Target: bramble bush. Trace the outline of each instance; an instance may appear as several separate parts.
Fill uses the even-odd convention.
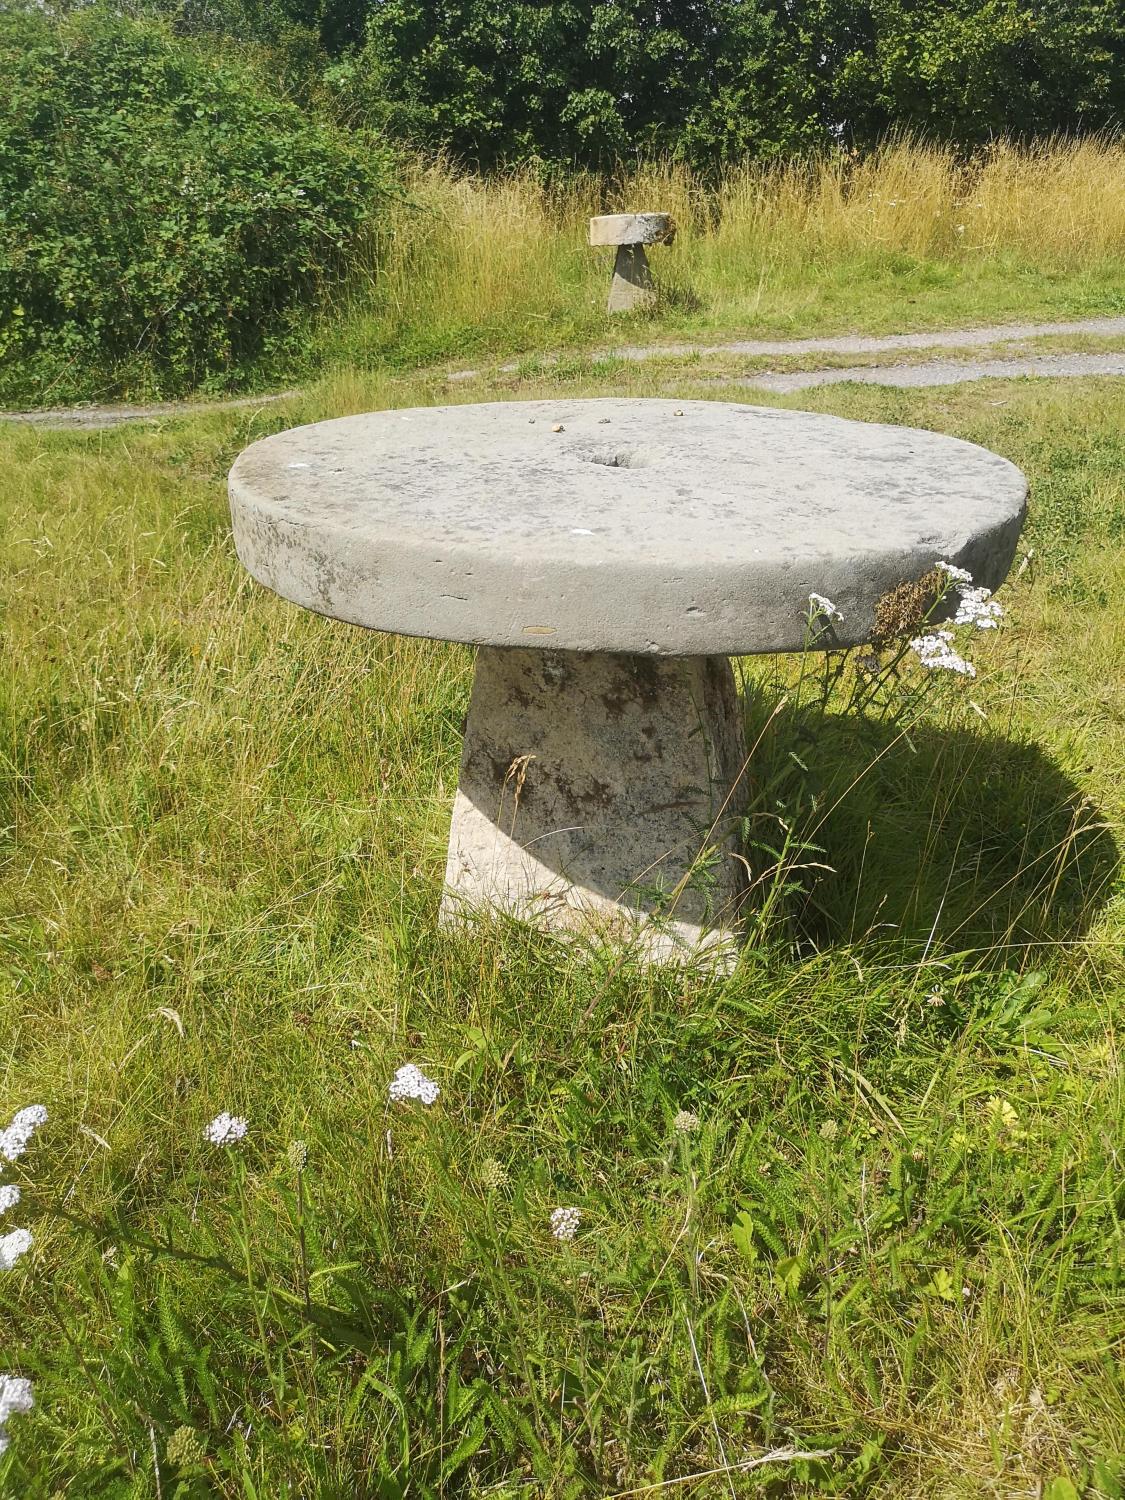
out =
[[[135,368],[138,379],[155,389],[180,391],[254,358],[284,329],[287,314],[338,274],[349,247],[391,177],[387,157],[359,137],[346,138],[279,97],[239,55],[175,37],[165,24],[89,11],[56,20],[33,14],[0,13],[0,218],[0,393],[6,367],[25,389],[30,364],[43,391],[70,389],[68,370]]]

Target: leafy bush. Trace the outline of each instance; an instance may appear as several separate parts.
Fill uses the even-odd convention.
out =
[[[995,137],[1116,130],[1125,112],[1125,15],[1119,0],[671,0],[434,0],[368,0],[367,42],[359,63],[344,58],[333,76],[354,99],[371,83],[371,115],[426,147],[440,147],[481,168],[532,157],[595,168],[614,167],[623,160],[665,153],[704,171],[749,157],[766,159],[842,142],[866,149],[897,129],[971,148]]]
[[[36,15],[0,15],[0,216],[0,367],[36,368],[42,381],[73,388],[65,369],[143,367],[163,389],[184,388],[258,354],[295,306],[309,299],[336,270],[387,176],[386,162],[275,96],[248,65],[176,38],[161,24],[90,11],[55,22]]]
[[[813,80],[802,71],[796,38],[771,0],[693,0],[656,8],[647,0],[609,0],[605,3],[469,0],[374,0],[369,12],[368,38],[355,83],[370,87],[374,115],[396,133],[488,168],[499,162],[533,158],[603,169],[632,158],[668,154],[703,168],[751,156],[770,157],[822,145],[826,139],[816,115]]]

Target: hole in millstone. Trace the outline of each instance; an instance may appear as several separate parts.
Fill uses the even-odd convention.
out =
[[[629,469],[638,469],[648,466],[648,458],[634,450],[608,449],[589,454],[589,460],[596,464],[607,467]]]

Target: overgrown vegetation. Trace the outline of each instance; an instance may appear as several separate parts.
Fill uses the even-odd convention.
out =
[[[272,263],[246,225],[215,244],[205,238],[195,266],[152,250],[153,284],[174,288],[202,276],[206,295],[170,312],[164,324],[200,339],[198,379],[233,389],[291,385],[332,369],[411,369],[446,361],[595,349],[673,335],[893,330],[1125,312],[1125,146],[1108,139],[1017,148],[1001,145],[964,164],[950,149],[902,141],[862,158],[739,168],[711,187],[683,167],[656,164],[617,181],[586,174],[548,185],[530,171],[483,176],[457,173],[447,164],[400,163],[400,193],[379,199],[378,213],[358,233],[347,256],[347,277],[309,314],[264,309],[260,327],[245,328],[241,359],[229,364],[230,322],[203,316],[224,277],[236,278],[237,243],[266,267]],[[191,379],[188,364],[172,369],[155,344],[149,354],[128,351],[112,325],[97,336],[122,355],[38,359],[22,334],[0,364],[0,395],[12,405],[178,394]],[[608,322],[603,311],[611,259],[585,243],[590,214],[641,205],[668,208],[682,227],[676,245],[653,256],[664,297],[652,316]],[[107,256],[89,268],[73,242],[73,275],[98,278],[95,305],[107,310],[132,293],[110,273],[128,261],[130,230],[106,224]],[[294,170],[278,159],[272,199],[254,213],[282,215],[291,255],[320,243],[315,207],[299,231],[289,223],[287,203],[305,204]],[[165,191],[133,144],[130,169],[157,194]],[[235,299],[268,294],[264,278],[230,290]],[[57,332],[44,335],[51,350],[71,336],[64,308]],[[49,316],[57,290],[45,279],[42,317]],[[232,196],[232,215],[250,209],[241,189]],[[77,214],[61,193],[51,212]]]
[[[648,0],[571,0],[496,5],[493,0],[372,0],[366,7],[366,45],[337,82],[399,135],[485,168],[527,160],[607,169],[664,154],[711,174],[721,165],[843,146],[869,150],[893,131],[910,130],[966,149],[1012,133],[1026,139],[1057,132],[1080,133],[1118,126],[1125,111],[1125,22],[1111,0],[799,0],[676,0],[656,7]]]
[[[407,176],[407,196],[386,213],[346,293],[317,321],[309,341],[314,366],[412,368],[439,360],[652,341],[673,333],[878,331],[1125,311],[1125,145],[1089,140],[1020,150],[1002,145],[966,165],[945,147],[893,143],[867,157],[731,170],[713,190],[684,168],[652,166],[615,183],[592,175],[550,186],[527,172],[460,176],[441,164]],[[589,215],[648,205],[670,210],[682,230],[675,245],[652,256],[664,295],[654,316],[607,322],[603,309],[612,257],[587,246]]]
[[[770,1496],[1117,1497],[1125,1481],[1121,1325],[1123,898],[1118,845],[1125,755],[1118,699],[1125,530],[1122,394],[1111,380],[904,393],[860,388],[803,393],[800,403],[857,417],[933,426],[994,447],[1027,469],[1034,501],[1004,630],[979,636],[976,681],[948,684],[912,726],[822,694],[818,660],[741,663],[750,735],[759,755],[757,861],[782,852],[772,913],[728,981],[645,972],[512,929],[441,935],[435,921],[471,658],[463,649],[362,633],[284,605],[245,578],[231,550],[223,480],[233,453],[269,427],[432,397],[429,384],[349,374],[284,409],[86,437],[3,431],[6,620],[0,688],[0,1040],[6,1060],[0,1119],[35,1099],[51,1111],[19,1169],[33,1249],[0,1282],[6,1366],[34,1380],[36,1410],[13,1419],[5,1481],[22,1498],[177,1495],[575,1496],[669,1492]],[[652,394],[667,375],[621,367],[582,384],[560,370],[517,393]],[[388,1102],[391,1075],[415,1061],[442,1087],[433,1108]],[[202,1127],[224,1108],[250,1119],[241,1146],[207,1146]],[[547,1221],[556,1204],[582,1209],[577,1239],[557,1244]],[[712,1473],[789,1449],[824,1455]]]
[[[378,192],[390,183],[386,157],[316,122],[278,95],[254,67],[211,46],[178,40],[161,24],[123,19],[95,8],[58,19],[0,10],[0,362],[0,393],[29,391],[46,402],[101,383],[113,389],[120,368],[126,380],[176,392],[216,380],[236,383],[243,368],[283,342],[295,311],[308,306],[340,271],[359,226],[371,223]]]

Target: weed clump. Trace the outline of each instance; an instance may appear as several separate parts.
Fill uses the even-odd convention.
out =
[[[876,603],[874,613],[874,626],[869,640],[874,648],[881,648],[902,637],[913,634],[925,623],[946,591],[947,581],[935,567],[918,580],[904,582],[886,592]]]

